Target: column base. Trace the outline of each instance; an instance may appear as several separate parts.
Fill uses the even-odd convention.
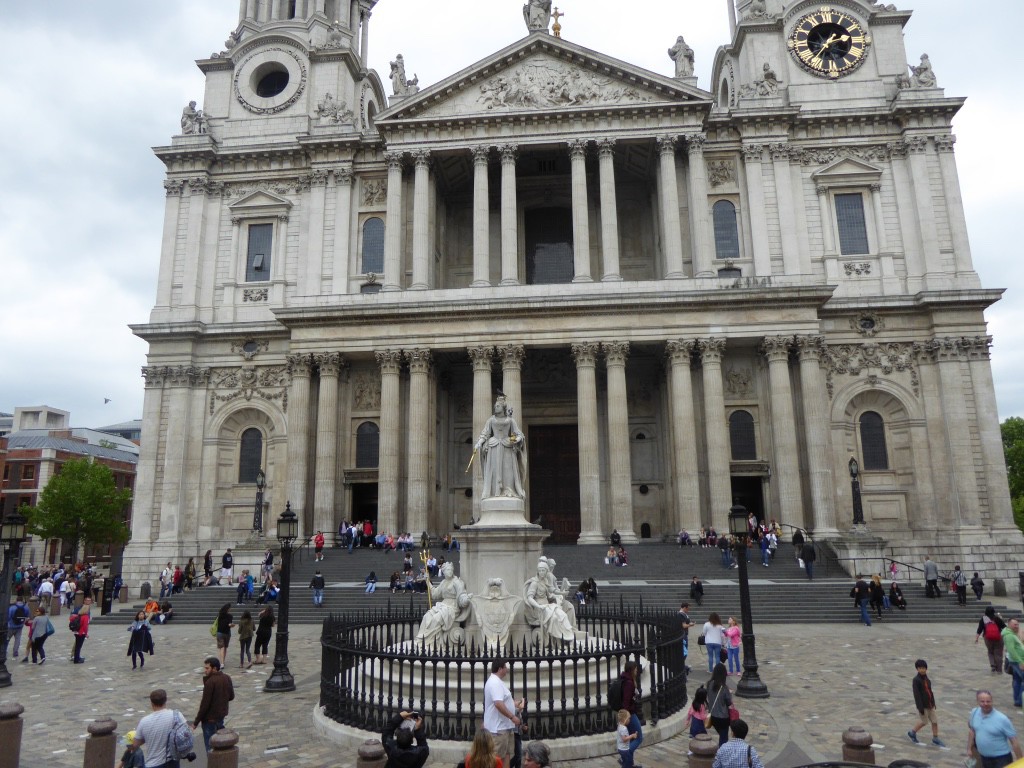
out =
[[[593,282],[593,278],[589,275],[579,275],[572,278],[572,283],[588,283]]]
[[[429,289],[429,285],[422,283],[415,283],[409,286],[409,290],[425,290]]]
[[[603,275],[601,282],[620,282],[624,280],[621,275],[617,273]]]
[[[664,279],[675,280],[680,279],[684,279],[687,277],[684,272],[678,271],[680,272],[672,272],[665,275]]]
[[[400,291],[402,287],[397,285],[384,284],[381,289],[382,292],[387,292]]]
[[[588,532],[581,532],[577,540],[577,545],[604,545],[608,543],[608,536],[599,531],[590,531]]]
[[[503,278],[500,283],[501,286],[515,286],[520,284],[519,279],[511,278]]]
[[[491,281],[487,280],[474,280],[470,285],[471,288],[492,287]]]

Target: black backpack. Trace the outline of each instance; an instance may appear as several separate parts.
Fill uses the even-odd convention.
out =
[[[622,708],[623,701],[622,682],[621,678],[617,678],[609,682],[607,694],[607,702],[609,707],[614,710],[618,710]]]
[[[20,627],[24,625],[29,615],[28,607],[24,605],[18,606],[16,605],[10,622],[16,627]]]

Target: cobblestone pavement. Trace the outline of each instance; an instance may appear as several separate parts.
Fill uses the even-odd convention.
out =
[[[852,724],[866,728],[875,739],[877,764],[885,765],[898,758],[912,758],[942,768],[961,766],[966,742],[966,716],[974,705],[974,689],[992,688],[996,704],[1024,732],[1020,709],[1013,709],[1009,675],[990,673],[983,644],[974,644],[977,615],[972,610],[956,625],[891,625],[881,621],[869,628],[856,623],[827,626],[771,625],[756,628],[761,677],[771,692],[770,700],[737,700],[742,715],[751,725],[751,741],[770,768],[784,768],[806,762],[841,759],[841,732]],[[108,715],[118,722],[118,734],[130,730],[149,709],[147,695],[152,688],[166,687],[170,705],[193,718],[200,700],[202,659],[215,650],[206,626],[173,626],[154,627],[156,652],[141,670],[133,671],[126,655],[128,614],[124,625],[95,625],[84,649],[85,665],[70,663],[71,638],[63,624],[47,642],[48,658],[44,667],[7,660],[15,685],[0,691],[0,703],[17,702],[25,707],[21,765],[80,768],[88,722]],[[273,666],[239,669],[236,644],[226,670],[234,680],[236,694],[227,723],[240,735],[240,765],[267,768],[274,766],[355,766],[356,754],[339,754],[336,746],[319,738],[312,727],[312,711],[319,695],[319,627],[297,626],[290,632],[290,668],[298,684],[296,693],[265,694],[261,689]],[[905,734],[916,720],[911,689],[915,658],[927,658],[940,713],[940,735],[952,749],[912,745]],[[647,768],[683,765],[688,740],[679,738],[641,748],[636,759]],[[562,767],[615,768],[614,738],[608,734],[609,757],[561,763]],[[706,664],[693,657],[690,693],[706,678]],[[204,755],[190,766],[205,768]]]

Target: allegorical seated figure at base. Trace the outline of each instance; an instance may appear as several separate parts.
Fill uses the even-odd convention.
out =
[[[471,611],[471,594],[467,592],[464,582],[454,574],[454,564],[447,562],[440,569],[442,580],[431,592],[434,605],[424,616],[415,639],[417,643],[435,643],[440,642],[461,643],[464,637],[459,624],[467,619]]]
[[[525,439],[517,424],[510,414],[504,396],[499,396],[495,402],[493,414],[488,420],[474,448],[480,452],[483,472],[482,498],[503,497],[525,498],[522,480],[524,472],[524,453]]]
[[[539,628],[542,643],[552,640],[571,641],[575,639],[575,611],[565,596],[572,590],[567,579],[560,586],[553,573],[555,561],[542,556],[538,562],[536,575],[527,581],[524,587],[524,617],[529,626]]]

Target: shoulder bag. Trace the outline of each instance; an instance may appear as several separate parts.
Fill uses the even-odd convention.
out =
[[[717,694],[713,703],[708,709],[708,713],[704,720],[705,728],[709,730],[712,726],[712,712],[718,700],[721,695],[723,688],[720,688]]]

